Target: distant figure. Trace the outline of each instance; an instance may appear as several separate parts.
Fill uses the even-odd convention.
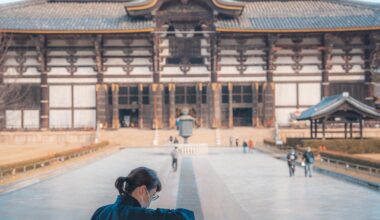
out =
[[[154,220],[158,219],[169,220],[195,220],[194,214],[192,211],[185,209],[148,209],[150,203],[160,196],[156,194],[161,190],[161,183],[155,171],[145,167],[140,167],[131,171],[127,177],[120,177],[116,180],[115,185],[119,193],[115,203],[98,208],[92,216],[91,220]]]
[[[243,153],[247,153],[248,147],[248,145],[247,140],[244,140],[242,145],[243,147]]]
[[[295,150],[294,149],[290,149],[292,150],[287,154],[287,159],[289,171],[289,176],[291,177],[295,175],[295,170],[296,162],[297,158],[298,158]]]
[[[229,139],[229,146],[232,147],[233,147],[233,136],[230,136]]]
[[[171,135],[169,138],[169,145],[172,145],[174,141],[173,137]]]
[[[177,138],[178,137],[175,137],[173,142],[174,144],[178,144],[179,142]]]
[[[174,172],[178,171],[177,170],[178,162],[179,151],[178,153],[178,148],[177,146],[171,151],[172,163],[172,167]]]
[[[235,143],[236,147],[239,147],[239,138],[237,136],[235,139]]]
[[[253,151],[255,143],[253,143],[255,142],[251,139],[250,138],[248,142],[249,152]]]
[[[308,147],[306,152],[304,152],[303,157],[303,161],[305,164],[305,177],[309,176],[311,179],[312,175],[312,172],[313,164],[315,160],[314,159],[314,154],[312,152],[310,147]]]

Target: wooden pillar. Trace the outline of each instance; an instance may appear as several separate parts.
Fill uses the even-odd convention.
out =
[[[275,117],[275,113],[274,102],[275,98],[274,83],[265,83],[264,86],[264,101],[263,99],[264,105],[264,113],[263,111],[264,117],[264,126],[269,127],[274,127]]]
[[[313,139],[313,128],[314,124],[313,126],[313,121],[311,118],[310,123],[310,138]]]
[[[360,139],[364,138],[363,137],[363,121],[364,120],[360,119],[360,125],[359,123],[360,129]]]
[[[371,40],[370,34],[366,34],[368,35],[365,35],[365,46],[367,46],[367,48],[364,53],[364,61],[365,75],[365,79],[366,97],[366,101],[368,105],[373,106],[374,106],[374,101],[375,95],[374,84],[371,70],[372,58],[372,54],[376,48],[373,44]]]
[[[211,74],[211,82],[214,83],[218,82],[218,50],[217,46],[218,42],[218,38],[216,34],[211,34],[210,37],[210,56]]]
[[[315,139],[319,138],[318,137],[318,120],[316,120],[314,121],[315,125],[314,123],[315,126],[314,131],[315,135]]]
[[[211,84],[212,92],[212,96],[211,94],[212,100],[211,99],[212,106],[212,120],[211,127],[214,128],[220,128],[221,126],[221,84],[217,83],[213,83]]]
[[[158,34],[154,34],[153,37],[153,55],[152,53],[153,59],[153,82],[157,84],[158,83],[160,83],[160,35]]]
[[[139,83],[141,84],[138,84],[138,112],[139,110],[138,119],[138,126],[140,129],[144,127],[144,113],[143,96],[143,84]]]
[[[353,136],[353,125],[351,121],[350,123],[350,137],[352,140]]]
[[[347,124],[348,123],[344,122],[344,138],[347,139]]]
[[[151,100],[152,112],[152,129],[159,129],[163,128],[164,124],[163,123],[163,97],[164,85],[160,84],[152,84],[151,87],[151,93],[149,94],[152,94]]]
[[[234,127],[233,114],[233,85],[232,83],[228,83],[228,118],[229,116],[228,121],[228,126],[229,128],[233,128]]]
[[[119,84],[112,84],[112,110],[113,114],[112,121],[112,127],[113,129],[117,129],[120,127],[119,114]]]
[[[97,75],[97,80],[98,84],[103,84],[104,80],[104,75],[103,58],[103,54],[102,50],[103,40],[102,35],[98,34],[95,39],[94,44],[95,52],[95,56]]]
[[[327,139],[326,138],[325,132],[326,128],[325,120],[323,120],[322,129],[323,140]]]
[[[202,105],[202,100],[203,84],[201,83],[197,83],[196,90],[196,118],[198,126],[202,127],[203,122]]]
[[[5,101],[0,96],[0,130],[1,130],[5,129],[6,125],[5,127]],[[2,78],[2,74],[0,71],[0,92],[4,91],[5,87],[5,85],[3,83]],[[1,64],[0,66],[1,68]]]
[[[169,128],[176,128],[176,114],[175,97],[175,84],[170,84],[168,85],[169,91]]]
[[[101,123],[103,128],[108,128],[107,118],[107,114],[108,94],[108,86],[105,84],[97,84],[96,87],[96,117],[97,123]]]
[[[322,51],[322,60],[321,58],[322,64],[322,97],[330,96],[330,91],[329,72],[330,67],[331,69],[331,65],[332,53],[333,45],[328,38],[331,35],[323,34],[321,38],[321,44],[323,48]]]
[[[256,83],[252,83],[252,125],[253,127],[257,127],[258,123],[257,105],[258,101],[258,84]]]

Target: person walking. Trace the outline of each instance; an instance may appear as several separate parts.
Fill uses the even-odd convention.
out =
[[[248,150],[248,144],[246,138],[243,142],[242,147],[243,145],[243,153],[246,154]]]
[[[251,139],[250,138],[248,142],[249,152],[253,151],[254,147],[254,143],[255,144],[253,140]]]
[[[239,147],[239,138],[237,137],[235,137],[235,143],[236,147]]]
[[[289,153],[288,152],[286,159],[287,157],[287,161],[289,170],[289,176],[291,177],[295,175],[295,171],[296,161],[298,157],[295,150],[293,149],[291,149]]]
[[[118,177],[115,183],[115,186],[119,193],[115,202],[111,204],[98,208],[91,217],[91,220],[155,220],[159,219],[164,220],[195,220],[193,211],[186,209],[148,209],[152,201],[156,200],[160,197],[157,193],[161,191],[161,183],[155,171],[145,167],[138,167],[131,171],[127,177]]]
[[[178,171],[177,170],[178,162],[179,151],[178,153],[178,148],[176,145],[172,151],[171,150],[172,163],[172,167],[174,172]]]
[[[311,178],[312,176],[312,172],[313,166],[314,160],[315,162],[313,151],[312,153],[310,146],[309,148],[308,146],[307,151],[304,152],[303,157],[303,161],[305,164],[305,177],[307,177],[307,176]]]
[[[179,142],[177,138],[178,137],[175,137],[173,143],[175,144],[179,144]]]

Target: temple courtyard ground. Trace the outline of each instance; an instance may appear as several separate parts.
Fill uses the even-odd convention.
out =
[[[20,188],[14,191],[0,194],[0,213],[1,219],[89,219],[96,208],[105,204],[113,203],[117,193],[113,183],[117,177],[127,175],[130,170],[139,166],[145,166],[156,169],[163,183],[163,189],[158,200],[152,204],[153,208],[157,207],[168,208],[182,207],[194,210],[198,220],[249,219],[378,219],[380,215],[380,193],[371,189],[317,173],[311,178],[305,178],[300,167],[297,168],[295,177],[289,178],[286,162],[259,151],[255,151],[249,154],[243,154],[241,148],[210,148],[208,155],[189,156],[183,155],[180,159],[180,165],[177,172],[173,172],[170,166],[171,160],[169,154],[170,148],[162,147],[158,148],[128,148],[110,153],[106,156],[92,158],[85,163],[73,167],[45,178],[37,179],[26,187]]]

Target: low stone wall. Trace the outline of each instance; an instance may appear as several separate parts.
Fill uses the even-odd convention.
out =
[[[288,129],[284,128],[286,129],[280,129],[280,135],[281,139],[285,142],[287,137],[288,138],[310,138],[310,130],[308,129]],[[363,136],[366,138],[376,138],[380,137],[380,128],[364,128],[363,132]],[[344,134],[342,133],[326,133],[326,138],[344,138]],[[329,129],[329,131],[343,131],[344,128],[337,128],[335,129]],[[318,138],[322,138],[322,134],[318,132]],[[359,137],[359,133],[355,133],[353,137]],[[349,133],[348,136],[349,138]]]
[[[6,145],[16,145],[39,144],[50,144],[69,145],[73,144],[80,145],[86,145],[94,143],[95,137],[95,132],[91,131],[71,131],[63,132],[59,131],[55,132],[49,132],[0,132],[0,143]]]

